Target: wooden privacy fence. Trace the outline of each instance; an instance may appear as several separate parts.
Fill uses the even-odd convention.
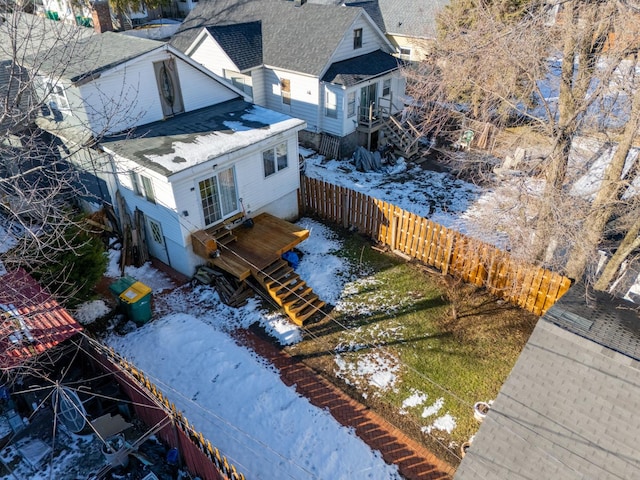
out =
[[[355,227],[358,231],[391,248],[438,269],[444,274],[450,274],[465,281],[488,289],[491,293],[538,315],[544,314],[570,287],[571,280],[552,271],[513,259],[509,254],[491,245],[472,238],[402,209],[389,203],[352,190],[315,179],[303,176],[301,180],[300,199],[301,209],[306,212],[312,212],[324,219],[335,222],[345,227]]]
[[[97,355],[94,356],[105,370],[113,373],[121,388],[131,400],[137,416],[148,426],[158,425],[165,419],[170,419],[170,424],[159,431],[158,436],[173,448],[177,448],[189,472],[207,480],[245,480],[245,476],[237,471],[219,451],[216,447],[191,425],[187,419],[150,379],[147,375],[125,359],[118,355],[115,351],[95,342],[90,343]]]

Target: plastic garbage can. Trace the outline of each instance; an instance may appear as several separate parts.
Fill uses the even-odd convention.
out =
[[[111,292],[119,301],[119,296],[126,290],[135,283],[137,280],[129,276],[125,276],[120,278],[109,286]]]
[[[136,281],[119,295],[119,298],[125,312],[129,318],[137,324],[140,325],[144,324],[150,320],[151,316],[151,295],[152,289],[146,285],[138,281]]]

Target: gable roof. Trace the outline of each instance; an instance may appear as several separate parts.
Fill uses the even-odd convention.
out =
[[[55,301],[48,292],[41,287],[27,272],[21,269],[17,269],[0,276],[1,287],[0,293],[0,368],[12,368],[50,349],[81,331],[82,327],[70,316],[68,312]]]
[[[305,121],[240,100],[232,100],[219,104],[174,116],[168,119],[141,126],[123,136],[119,135],[104,138],[100,143],[105,150],[135,162],[163,176],[168,177],[202,163],[255,144],[279,133],[294,129],[302,129],[305,125]]]
[[[436,34],[436,17],[440,10],[450,3],[449,0],[370,0],[358,2],[347,2],[346,5],[350,7],[363,7],[382,31],[388,34],[422,38],[434,38]]]
[[[363,10],[333,5],[319,5],[306,3],[298,7],[292,1],[278,0],[216,0],[201,2],[191,11],[170,43],[183,52],[187,50],[204,27],[237,24],[260,21],[262,25],[262,43],[263,63],[277,68],[319,76],[327,66],[334,52],[343,38],[345,33],[359,16],[364,14]]]
[[[262,33],[261,22],[257,21],[230,25],[218,25],[205,27],[210,34],[227,54],[235,65],[242,71],[262,65],[263,61],[262,40]]]
[[[0,53],[0,60],[16,60],[36,74],[49,75],[56,79],[63,78],[74,82],[130,60],[162,46],[162,42],[123,35],[112,32],[98,34],[92,29],[23,13],[16,13],[8,17],[0,26],[0,41],[11,45],[15,44],[18,50],[15,55],[7,48]]]
[[[487,478],[498,480],[512,480],[542,478],[561,478],[565,480],[640,478],[640,450],[636,447],[640,430],[640,351],[637,347],[640,336],[640,319],[634,304],[613,299],[608,294],[590,292],[598,303],[585,302],[585,287],[577,284],[555,304],[539,322],[476,435],[455,476],[456,480]]]
[[[124,35],[113,32],[105,32],[78,39],[72,47],[65,49],[55,49],[42,59],[38,59],[41,63],[41,69],[43,73],[48,71],[59,72],[62,65],[64,69],[61,73],[61,77],[76,83],[85,78],[90,78],[102,72],[164,46],[163,42]]]
[[[398,59],[390,54],[378,50],[374,52],[332,64],[323,77],[321,81],[343,85],[348,87],[397,69],[398,67]]]

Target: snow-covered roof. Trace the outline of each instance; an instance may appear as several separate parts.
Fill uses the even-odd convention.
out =
[[[111,153],[133,161],[166,177],[226,154],[243,149],[275,135],[292,129],[299,130],[305,127],[304,121],[240,100],[232,100],[220,104],[175,116],[169,119],[137,127],[134,131],[105,138],[101,143],[104,149]]]

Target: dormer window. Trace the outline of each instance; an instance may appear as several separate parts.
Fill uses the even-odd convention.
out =
[[[354,30],[353,41],[353,45],[354,49],[358,49],[362,47],[362,29],[360,28]]]

